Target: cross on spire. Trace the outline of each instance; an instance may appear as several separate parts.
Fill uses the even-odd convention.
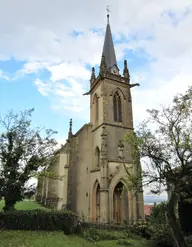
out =
[[[107,22],[109,25],[109,16],[110,10],[109,5],[106,6],[107,16]]]

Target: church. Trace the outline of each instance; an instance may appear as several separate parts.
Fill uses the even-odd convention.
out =
[[[125,135],[133,130],[133,120],[132,109],[131,88],[138,84],[130,84],[130,76],[126,59],[124,62],[124,68],[121,76],[118,66],[109,21],[109,15],[107,15],[107,24],[100,66],[98,75],[95,75],[95,69],[92,68],[90,83],[90,90],[84,94],[90,96],[90,122],[81,127],[74,135],[72,129],[72,120],[70,120],[68,138],[65,145],[61,149],[54,160],[48,168],[48,171],[52,171],[59,175],[57,180],[46,176],[38,178],[36,197],[36,201],[42,203],[48,207],[55,208],[59,210],[67,208],[81,216],[88,222],[109,223],[120,223],[131,222],[144,217],[144,213],[143,190],[136,193],[131,189],[127,189],[127,175],[126,168],[132,174],[137,171],[138,165],[134,164],[131,154],[131,149],[124,139]]]

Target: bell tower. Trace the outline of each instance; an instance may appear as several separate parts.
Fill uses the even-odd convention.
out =
[[[109,130],[109,144],[108,155],[110,160],[117,160],[118,158],[117,150],[115,144],[115,143],[119,141],[120,136],[123,137],[127,130],[133,130],[132,102],[131,95],[131,87],[135,86],[140,84],[130,84],[130,76],[126,59],[124,62],[124,67],[122,75],[121,74],[117,63],[115,51],[113,42],[109,20],[109,13],[107,16],[107,24],[104,43],[103,48],[99,70],[99,73],[96,77],[94,68],[92,68],[90,83],[90,91],[84,95],[90,95],[90,122],[92,125],[93,130],[92,131],[96,133],[104,126]]]
[[[112,201],[110,204],[110,188],[112,181],[110,178],[118,165],[123,167],[119,152],[119,143],[124,146],[123,153],[121,152],[124,161],[122,162],[132,164],[130,148],[123,143],[123,139],[126,133],[133,130],[132,101],[130,88],[140,84],[130,84],[130,76],[126,59],[124,62],[124,66],[123,73],[121,74],[118,66],[113,42],[109,20],[109,12],[107,18],[107,23],[105,37],[101,59],[99,70],[99,73],[96,77],[94,68],[93,67],[90,82],[90,90],[84,95],[90,95],[90,122],[92,126],[92,144],[93,148],[92,153],[93,160],[92,161],[92,175],[98,177],[99,172],[100,198],[100,218],[102,222],[107,222],[114,217],[112,211],[114,211]],[[125,175],[125,170],[123,176]]]

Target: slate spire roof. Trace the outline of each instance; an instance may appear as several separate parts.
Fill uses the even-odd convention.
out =
[[[106,67],[107,65],[107,70],[111,70],[109,69],[111,68],[115,65],[117,67],[118,67],[117,64],[115,52],[114,47],[111,31],[110,25],[109,22],[109,13],[107,16],[107,24],[104,43],[103,49],[103,53],[101,54],[105,57]]]

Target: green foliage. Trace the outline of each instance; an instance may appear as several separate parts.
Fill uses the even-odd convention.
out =
[[[28,199],[29,199],[33,198],[31,197],[34,196],[36,191],[36,187],[33,185],[29,185],[31,186],[28,186],[24,192],[24,197]]]
[[[117,240],[109,240],[98,242],[97,243],[97,244],[90,242],[80,236],[74,235],[67,235],[69,236],[64,235],[62,231],[60,232],[56,231],[52,232],[36,231],[1,231],[0,236],[0,246],[3,247],[54,247],[52,246],[59,247],[93,247],[97,246],[106,247],[115,247],[119,246],[120,247],[121,246],[117,244]],[[148,247],[148,243],[146,241],[140,240],[133,240],[135,239],[131,240],[133,244],[132,246],[135,247]]]
[[[175,241],[174,241],[170,230],[169,227],[164,227],[166,228],[156,228],[156,230],[152,236],[150,243],[150,247],[176,247],[175,245]]]
[[[149,220],[151,224],[167,224],[167,221],[165,215],[167,208],[167,202],[162,202],[159,204],[157,204],[153,206],[150,213]]]
[[[150,222],[145,221],[141,220],[136,221],[131,227],[130,225],[130,228],[131,232],[137,235],[147,239],[150,239],[154,232],[154,228],[153,227],[150,223]]]
[[[40,231],[42,232],[36,231],[4,231],[0,233],[1,234],[0,241],[0,246],[3,247],[54,247],[52,246],[59,247],[95,247],[95,245],[86,241],[86,240],[78,236],[74,235],[69,235],[67,236],[62,233],[64,232],[48,232]]]
[[[62,230],[66,234],[74,233],[76,231],[77,225],[77,217],[74,213],[67,211],[48,211],[40,210],[24,211],[20,211],[14,210],[16,211],[12,211],[0,212],[0,227],[1,229],[12,230],[38,230],[55,231]]]
[[[192,235],[188,235],[186,238],[186,243],[187,243],[189,247],[192,246]]]
[[[0,198],[4,197],[5,203],[4,210],[13,210],[15,203],[24,199],[26,191],[26,184],[29,179],[39,172],[40,168],[44,167],[49,164],[51,159],[54,155],[56,142],[53,136],[57,133],[50,129],[46,129],[38,127],[36,128],[32,128],[31,117],[34,109],[30,109],[17,114],[12,111],[10,111],[6,114],[4,118],[0,118],[0,161],[1,165],[0,170]]]
[[[117,242],[118,245],[123,246],[132,246],[133,245],[132,241],[131,241],[127,239],[119,239]]]
[[[192,87],[190,87],[183,95],[179,94],[175,96],[171,105],[167,107],[164,107],[160,110],[153,109],[148,111],[150,117],[144,121],[140,125],[136,132],[129,132],[125,138],[132,148],[131,148],[133,160],[137,166],[138,156],[138,152],[141,158],[145,158],[145,165],[146,169],[144,169],[140,178],[140,170],[137,175],[132,176],[133,185],[138,189],[138,182],[142,177],[144,186],[155,183],[155,187],[152,192],[155,193],[160,193],[167,185],[167,183],[174,186],[182,195],[183,189],[187,187],[186,181],[190,180],[191,174],[192,136],[192,129]],[[151,130],[152,124],[155,124],[155,130]]]
[[[46,211],[50,211],[51,210],[45,207],[40,204],[36,203],[37,202],[26,200],[22,200],[24,201],[18,202],[15,204],[15,209],[18,210],[32,210],[41,209]],[[4,200],[1,200],[0,203],[0,212],[3,209],[4,205]]]
[[[120,232],[114,232],[113,230],[113,232],[106,230],[101,230],[94,228],[90,228],[85,230],[82,232],[84,238],[91,242],[95,242],[103,240],[115,240],[120,239],[118,238],[123,236],[118,233]]]
[[[189,190],[189,184],[191,180],[192,166],[192,120],[192,86],[190,86],[188,90],[183,94],[179,94],[175,96],[171,105],[163,107],[159,110],[156,109],[148,110],[149,118],[142,122],[135,133],[131,132],[126,136],[126,140],[132,149],[132,155],[135,165],[137,165],[138,152],[144,165],[145,166],[140,177],[140,170],[133,175],[128,172],[128,177],[132,184],[133,189],[137,191],[141,190],[143,186],[155,185],[151,192],[155,194],[158,194],[168,188],[170,193],[170,198],[167,205],[167,210],[166,214],[170,228],[172,229],[174,239],[178,246],[186,246],[185,240],[179,224],[177,220],[177,208],[178,202],[184,193]],[[142,183],[140,182],[142,177]]]
[[[91,227],[84,230],[82,232],[82,236],[87,240],[92,243],[93,243],[97,246],[123,246],[131,246],[138,247],[143,246],[141,247],[148,246],[147,241],[138,236],[137,236],[128,229],[114,230],[99,229],[97,228]]]

